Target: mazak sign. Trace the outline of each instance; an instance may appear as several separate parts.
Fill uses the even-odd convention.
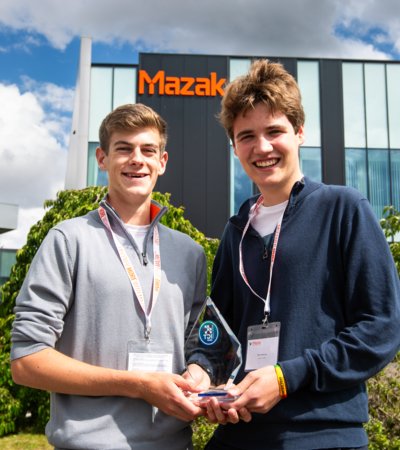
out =
[[[224,96],[224,91],[223,86],[226,81],[225,77],[218,79],[216,72],[211,72],[208,78],[202,77],[189,77],[185,76],[179,77],[171,76],[167,76],[163,70],[159,70],[152,78],[145,70],[139,70],[138,87],[138,94],[141,95],[145,94],[152,95],[156,94],[170,96],[198,96],[202,97],[209,96]]]

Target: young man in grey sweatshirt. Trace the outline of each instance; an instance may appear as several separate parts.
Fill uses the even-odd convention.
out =
[[[95,152],[99,167],[108,173],[108,193],[98,209],[82,217],[71,219],[57,225],[47,235],[35,257],[17,299],[12,336],[11,368],[15,383],[51,392],[51,410],[46,432],[50,443],[60,449],[132,449],[142,450],[191,448],[190,421],[203,412],[184,395],[189,391],[195,392],[208,388],[210,379],[198,365],[190,368],[191,377],[185,372],[184,347],[185,335],[194,321],[205,298],[206,280],[206,261],[203,249],[186,235],[163,226],[159,221],[166,210],[150,198],[159,175],[164,173],[168,158],[165,148],[167,137],[165,121],[149,107],[139,104],[121,106],[106,116],[100,128],[100,145]]]

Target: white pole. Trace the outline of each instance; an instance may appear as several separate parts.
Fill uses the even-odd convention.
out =
[[[87,186],[87,171],[88,149],[89,117],[90,87],[91,59],[91,38],[87,37],[81,37],[79,66],[75,94],[73,115],[72,118],[72,128],[70,138],[65,181],[65,189],[81,189]]]

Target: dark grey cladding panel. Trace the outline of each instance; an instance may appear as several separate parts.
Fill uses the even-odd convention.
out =
[[[154,95],[149,95],[147,88],[144,94],[138,96],[138,101],[150,106],[162,115],[168,123],[169,137],[167,147],[169,158],[166,172],[159,180],[155,188],[161,192],[171,192],[171,202],[177,206],[185,206],[185,216],[200,230],[210,237],[220,237],[229,215],[229,142],[223,129],[215,118],[220,108],[221,96],[191,96],[159,95],[156,88]],[[188,77],[200,77],[209,78],[211,72],[216,72],[218,79],[227,78],[228,58],[220,56],[147,54],[140,54],[139,69],[145,70],[152,78],[160,70],[165,71],[165,76]]]
[[[322,147],[322,173],[324,182],[328,184],[334,184],[345,185],[345,161],[344,138],[343,100],[342,87],[342,60],[320,60],[321,111]]]

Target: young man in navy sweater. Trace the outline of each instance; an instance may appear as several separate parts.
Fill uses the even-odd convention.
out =
[[[250,198],[228,222],[214,263],[212,298],[242,343],[244,356],[244,364],[230,393],[241,397],[232,403],[220,404],[212,398],[206,407],[210,421],[226,425],[218,428],[207,446],[207,450],[238,449],[366,449],[368,440],[362,424],[368,420],[368,403],[365,382],[391,361],[400,346],[400,290],[399,279],[387,242],[368,202],[359,192],[349,187],[325,185],[311,181],[302,175],[299,160],[299,146],[305,141],[304,116],[299,89],[294,79],[280,64],[260,60],[254,61],[248,73],[229,84],[222,102],[220,119],[232,142],[235,153],[247,174],[258,187],[260,195]]]

